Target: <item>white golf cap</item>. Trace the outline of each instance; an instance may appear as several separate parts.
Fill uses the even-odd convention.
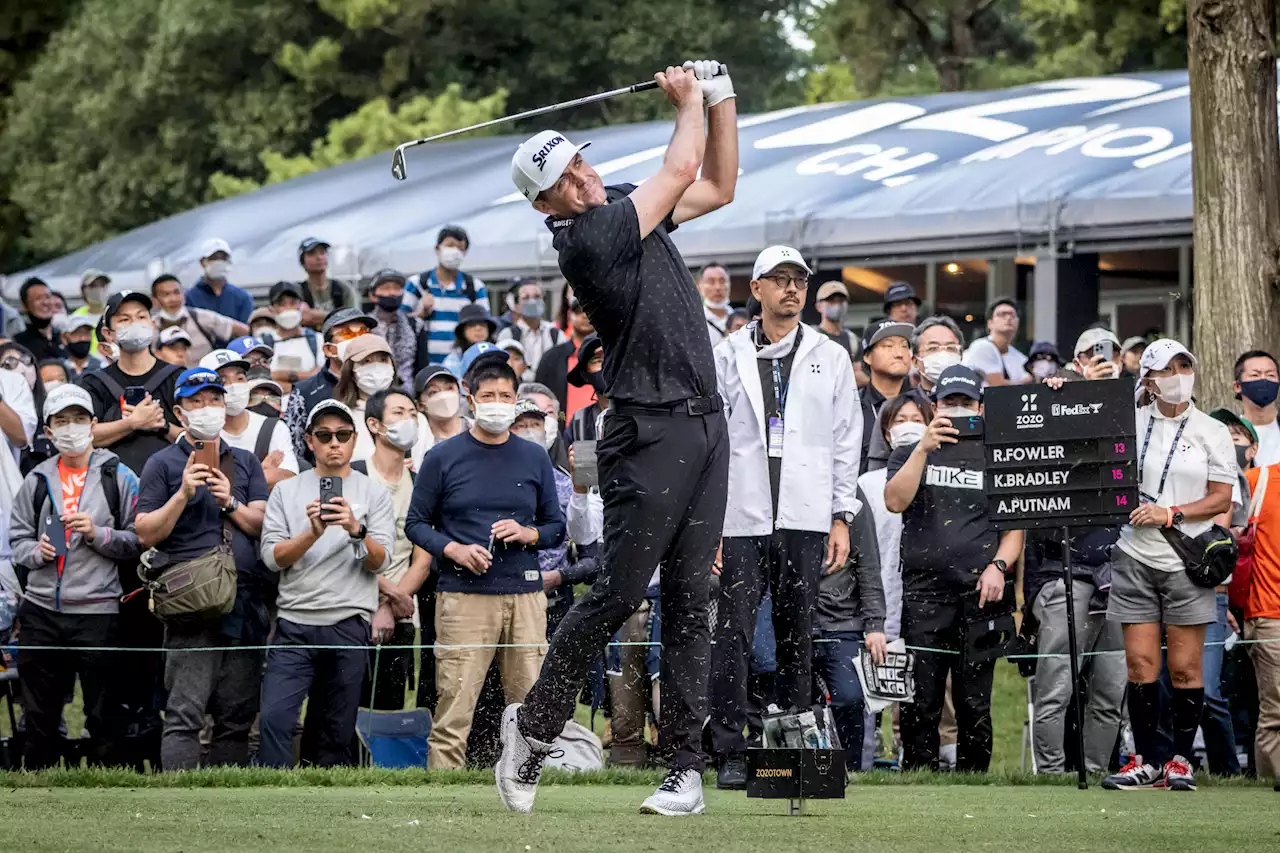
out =
[[[512,180],[521,194],[531,201],[541,192],[551,187],[560,177],[576,155],[592,143],[587,142],[579,146],[573,145],[561,132],[548,130],[539,133],[524,142],[513,155],[511,167]]]
[[[186,331],[180,326],[170,326],[160,331],[158,338],[160,347],[168,346],[179,342],[184,342],[189,345],[192,345],[192,340]]]
[[[67,383],[59,386],[49,392],[44,403],[43,416],[46,424],[52,416],[60,413],[69,408],[78,407],[85,410],[90,416],[94,416],[94,408],[92,399],[86,390],[79,386]]]
[[[1195,365],[1197,361],[1194,355],[1179,342],[1170,338],[1162,338],[1148,345],[1144,351],[1140,363],[1140,378],[1145,377],[1149,371],[1165,369],[1174,358],[1180,355],[1185,355]]]
[[[1120,343],[1118,338],[1111,330],[1103,328],[1091,328],[1085,330],[1078,338],[1073,354],[1077,355],[1091,349],[1101,342],[1110,341],[1114,346],[1116,352],[1120,352]]]
[[[230,350],[224,349],[219,349],[211,352],[200,359],[198,366],[204,368],[215,371],[223,367],[234,366],[247,370],[250,365],[245,358]]]
[[[758,255],[753,268],[752,279],[758,279],[784,264],[791,264],[803,269],[808,275],[813,273],[798,250],[787,246],[775,245],[767,248]]]
[[[226,240],[219,238],[214,238],[206,240],[202,246],[200,258],[205,259],[220,251],[226,253],[229,257],[231,254],[231,248],[229,244]]]

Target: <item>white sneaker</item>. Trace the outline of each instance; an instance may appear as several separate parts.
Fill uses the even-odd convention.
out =
[[[1159,788],[1165,787],[1164,770],[1144,762],[1141,755],[1133,755],[1128,763],[1116,774],[1106,777],[1101,784],[1104,789],[1126,791]]]
[[[517,714],[521,704],[511,704],[504,710],[500,728],[501,752],[495,768],[496,787],[503,804],[510,810],[522,813],[531,813],[544,760],[554,755],[553,746],[525,736],[518,731]]]
[[[689,768],[669,770],[664,780],[652,796],[645,800],[640,809],[641,814],[655,814],[667,816],[684,816],[703,813],[705,806],[702,789],[702,776],[699,771]]]
[[[1164,765],[1165,787],[1171,791],[1193,791],[1197,790],[1194,772],[1188,762],[1181,755],[1177,755]]]

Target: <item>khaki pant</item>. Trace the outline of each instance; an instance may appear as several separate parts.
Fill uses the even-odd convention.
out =
[[[1252,618],[1245,622],[1245,640],[1260,641],[1250,647],[1250,654],[1255,668],[1259,706],[1259,712],[1255,736],[1255,768],[1259,778],[1276,777],[1280,767],[1280,618]]]
[[[467,742],[477,699],[496,653],[507,703],[522,702],[537,678],[546,652],[546,599],[542,592],[511,595],[492,595],[440,592],[437,597],[435,617],[437,647],[435,651],[438,704],[429,744],[428,769],[457,769],[465,766]],[[520,647],[496,649],[492,646],[509,644]],[[481,646],[477,648],[446,648],[449,646]]]
[[[646,713],[650,702],[650,681],[646,664],[648,647],[641,645],[624,645],[619,650],[621,673],[617,675],[610,675],[608,679],[612,697],[612,740],[608,761],[609,766],[645,767],[647,761],[647,750],[645,740]],[[650,601],[645,600],[619,631],[619,641],[623,643],[643,643],[649,640]]]

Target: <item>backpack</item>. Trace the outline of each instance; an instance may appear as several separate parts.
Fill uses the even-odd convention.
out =
[[[564,333],[558,328],[553,323],[550,327],[551,331],[551,347],[557,346],[564,342]],[[505,328],[509,331],[510,339],[522,343],[523,330],[517,323],[513,323]]]
[[[113,399],[112,407],[107,410],[107,416],[101,420],[107,421],[116,420],[110,416],[112,412],[122,415],[122,410],[120,406],[125,390],[117,381],[106,372],[106,368],[86,372],[84,376],[93,376],[107,388]],[[157,390],[162,384],[183,370],[177,365],[165,364],[164,368],[155,374],[142,385],[146,392],[154,397]]]
[[[367,460],[357,460],[350,463],[351,469],[369,477],[368,465]],[[414,471],[407,469],[412,487],[416,481],[416,475]]]
[[[120,495],[117,474],[120,459],[116,457],[104,462],[101,468],[101,477],[104,494],[113,522],[118,525],[120,521]],[[37,481],[33,499],[33,507],[36,515],[39,516],[44,502],[50,498],[49,485],[47,478],[42,475],[37,477]]]
[[[266,418],[260,429],[255,442],[254,454],[258,459],[261,462],[270,451],[270,444],[274,431],[275,427],[280,421],[280,417]]]
[[[459,272],[463,280],[463,291],[469,302],[476,303],[477,292],[474,282],[474,278],[471,274],[464,272]],[[429,282],[432,270],[428,270],[419,274],[419,289],[424,293],[430,293],[430,288]]]

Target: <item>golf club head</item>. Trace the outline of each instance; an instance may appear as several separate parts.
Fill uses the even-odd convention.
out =
[[[407,176],[405,156],[404,151],[405,145],[401,145],[396,147],[393,153],[392,172],[394,178],[401,181],[405,180]]]

